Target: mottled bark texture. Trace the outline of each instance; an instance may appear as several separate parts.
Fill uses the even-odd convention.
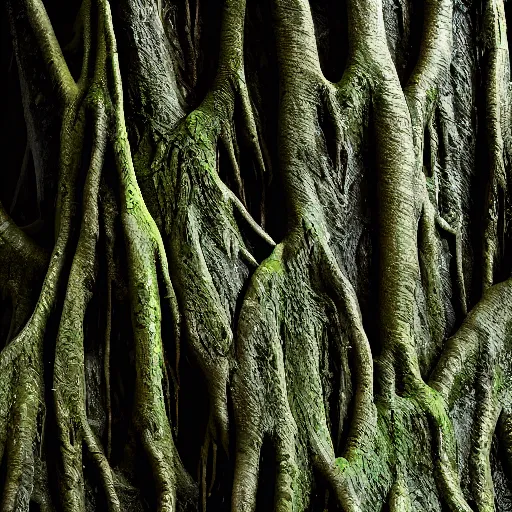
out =
[[[511,92],[507,26],[508,5],[502,0],[77,0],[6,0],[2,3],[0,72],[9,94],[3,97],[3,165],[0,216],[0,511],[231,511],[512,511],[512,323]]]

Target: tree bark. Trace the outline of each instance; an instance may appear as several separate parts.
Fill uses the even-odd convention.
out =
[[[512,499],[512,369],[509,364],[512,315],[510,165],[512,156],[508,7],[502,0],[264,0],[180,0],[74,0],[63,6],[52,0],[5,0],[2,27],[2,72],[11,93],[4,102],[4,184],[0,199],[0,511],[200,511],[491,511],[508,510]]]

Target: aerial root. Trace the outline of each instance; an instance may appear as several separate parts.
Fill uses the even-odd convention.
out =
[[[177,436],[178,432],[178,410],[179,412],[178,403],[178,387],[176,379],[172,368],[168,369],[169,366],[167,360],[165,359],[162,366],[163,376],[164,381],[163,386],[165,398],[166,413],[167,413],[169,420],[172,424],[172,417],[173,409],[171,403],[170,384],[169,373],[171,373],[171,377],[173,382],[175,403],[174,413],[175,415],[175,420],[173,429],[174,431],[174,435]]]
[[[234,176],[237,189],[238,195],[242,203],[246,206],[245,191],[242,180],[239,163],[240,157],[238,149],[238,145],[235,138],[236,136],[231,123],[227,123],[222,132],[220,137],[226,149]]]
[[[174,444],[170,422],[166,412],[163,383],[164,348],[161,335],[161,304],[158,279],[162,278],[174,323],[174,332],[177,344],[179,339],[179,320],[177,303],[170,277],[164,246],[159,230],[144,201],[136,178],[125,123],[123,105],[123,92],[114,31],[109,3],[105,0],[100,1],[100,11],[105,27],[106,50],[113,77],[112,103],[114,111],[113,122],[113,138],[120,193],[120,213],[126,251],[132,326],[134,338],[136,375],[133,420],[136,431],[152,468],[158,495],[157,507],[160,512],[175,512],[177,493],[181,492],[186,500],[196,495],[195,487],[183,467]]]
[[[225,436],[226,433],[222,431],[223,427],[215,427],[216,420],[211,416],[206,428],[206,432],[201,449],[201,453],[198,465],[198,480],[200,484],[202,511],[205,512],[206,510],[207,497],[211,495],[215,482],[216,478],[217,453],[218,449],[217,440],[220,440],[221,446],[226,454],[229,454],[228,449],[227,440]],[[212,466],[209,485],[207,483],[207,472],[210,447],[212,455]]]
[[[207,432],[201,448],[200,465],[200,473],[198,479],[200,483],[201,493],[201,499],[202,511],[206,512],[207,494],[207,468],[208,456],[210,441],[210,436],[208,432]]]
[[[500,203],[500,189],[507,190],[507,161],[509,157],[506,141],[510,136],[510,128],[507,121],[509,114],[509,101],[508,87],[510,76],[510,68],[505,9],[503,0],[489,0],[485,5],[483,22],[486,29],[485,48],[488,65],[486,80],[486,131],[489,149],[489,173],[485,200],[482,261],[483,269],[482,276],[483,280],[482,285],[484,291],[494,283],[496,266],[499,261],[500,249],[500,243],[498,229],[499,218],[504,215],[503,209],[504,205]]]
[[[120,504],[114,489],[112,474],[107,460],[94,437],[86,418],[85,397],[83,393],[85,386],[83,370],[84,362],[83,335],[83,324],[87,305],[91,297],[95,281],[95,265],[97,258],[97,242],[99,235],[99,190],[107,142],[107,118],[103,101],[99,100],[93,104],[94,122],[93,144],[90,163],[84,187],[83,215],[79,239],[70,272],[57,340],[54,371],[55,407],[63,460],[63,477],[66,481],[65,490],[65,509],[81,511],[85,507],[83,475],[81,458],[82,442],[86,443],[93,461],[97,464],[103,483],[110,511],[118,511]],[[110,329],[110,319],[107,317],[107,329]],[[80,418],[76,422],[70,418]]]
[[[389,508],[390,512],[409,512],[412,510],[411,505],[410,494],[406,483],[401,473],[399,473],[391,489],[389,501]]]
[[[475,429],[473,434],[470,466],[473,484],[474,496],[479,511],[494,511],[494,493],[490,462],[490,454],[492,439],[501,409],[496,392],[496,377],[495,372],[491,365],[491,361],[486,361],[490,367],[484,369],[476,384],[476,389],[478,398],[477,407],[477,412],[475,416]]]
[[[212,473],[210,483],[208,490],[208,495],[210,496],[214,486],[216,478],[217,455],[217,444],[213,439],[212,442]]]
[[[181,352],[181,317],[177,297],[171,280],[166,252],[161,238],[157,238],[157,243],[156,260],[158,273],[164,283],[165,293],[164,299],[170,309],[172,322],[175,352],[175,367],[170,369],[175,390],[176,404],[176,428],[178,421],[178,404],[180,380],[179,371],[179,367]]]
[[[447,321],[445,313],[442,281],[439,269],[440,248],[438,239],[436,235],[435,211],[425,191],[425,197],[418,228],[420,231],[419,244],[419,260],[423,284],[425,288],[425,298],[427,302],[428,321],[431,339],[433,347],[437,352],[440,349],[445,336],[446,326]],[[437,354],[435,353],[427,354],[426,367],[424,370],[428,372],[430,364]]]
[[[44,404],[43,361],[43,342],[47,321],[56,301],[62,270],[67,257],[67,250],[74,213],[75,191],[84,131],[84,108],[77,102],[67,105],[64,112],[61,140],[59,183],[57,198],[57,236],[41,290],[32,315],[21,331],[0,353],[0,366],[4,382],[0,384],[0,408],[3,412],[0,418],[0,453],[8,459],[8,471],[2,501],[2,511],[9,512],[18,508],[18,499],[27,499],[26,509],[33,489],[33,443],[39,443],[37,421]],[[54,35],[51,26],[48,32],[42,31],[37,36],[43,39],[49,38],[46,58],[54,56],[57,62],[60,57],[55,54]],[[41,2],[34,2],[30,4],[32,23],[41,15],[44,25],[49,22]],[[68,84],[67,67],[62,76],[55,77],[65,98],[75,87]],[[17,367],[24,367],[23,373],[13,372]],[[58,74],[58,69],[51,69]],[[10,428],[6,429],[9,422]]]
[[[347,444],[345,458],[350,461],[353,453],[357,452],[361,446],[365,446],[374,434],[376,426],[376,412],[373,397],[373,359],[370,345],[363,327],[361,314],[358,303],[356,293],[348,279],[339,267],[329,248],[325,247],[324,249],[328,272],[326,276],[326,282],[331,284],[334,300],[338,309],[344,311],[349,319],[352,344],[355,348],[356,360],[356,386],[354,398],[354,405],[349,438]]]
[[[167,443],[173,440],[157,439],[151,434],[149,430],[144,430],[140,432],[142,445],[149,460],[150,465],[152,468],[158,495],[157,502],[157,510],[160,512],[174,512],[176,505],[176,481],[171,460],[169,456]]]
[[[430,135],[428,143],[423,141],[423,135],[426,129],[422,125],[421,119],[416,121],[420,124],[415,127],[415,142],[420,145],[416,150],[420,159],[424,143],[430,144],[431,161],[428,163],[430,171],[420,171],[420,177],[422,190],[419,195],[422,203],[421,214],[423,218],[423,223],[428,225],[428,229],[424,230],[426,237],[424,242],[431,247],[436,238],[435,231],[436,226],[441,230],[452,236],[455,242],[455,257],[456,275],[455,280],[458,290],[459,305],[463,316],[467,315],[467,301],[463,265],[462,239],[461,226],[462,218],[459,205],[460,201],[448,184],[445,193],[449,194],[449,206],[455,210],[451,215],[450,222],[443,217],[439,210],[439,181],[437,169],[439,165],[447,165],[437,161],[439,144],[432,113],[428,121]],[[426,263],[428,271],[439,278],[439,270],[438,255],[435,260],[429,259]],[[447,155],[444,160],[450,161],[453,150],[445,140],[443,148]],[[426,185],[429,179],[433,188],[429,190]],[[445,115],[442,111],[441,117],[443,120]],[[443,121],[442,130],[446,121]],[[427,296],[434,292],[432,290]],[[441,108],[438,104],[436,108]],[[425,101],[429,102],[428,97]],[[432,176],[427,175],[431,172]]]
[[[192,0],[185,0],[185,12],[186,16],[185,31],[187,38],[187,43],[189,47],[190,57],[187,61],[191,66],[190,74],[191,78],[191,88],[194,89],[197,81],[197,61],[198,57],[199,33],[199,0],[195,0],[195,14],[193,19],[191,15],[190,2]],[[158,3],[161,11],[162,0],[158,0]]]
[[[266,171],[266,167],[261,144],[262,144],[263,139],[258,132],[258,130],[253,108],[251,102],[247,85],[244,78],[239,87],[239,92],[244,123],[250,146],[256,159],[257,167],[260,172],[260,176],[262,179]]]
[[[6,444],[7,470],[3,492],[1,508],[3,512],[13,512],[22,507],[28,507],[32,492],[34,474],[33,457],[33,443],[37,436],[37,419],[38,413],[43,404],[42,395],[42,360],[39,360],[39,371],[33,370],[34,362],[25,361],[27,367],[19,378],[14,397],[14,403],[12,407],[9,432]]]
[[[111,341],[112,315],[112,283],[114,279],[114,253],[115,233],[114,229],[115,209],[115,201],[109,192],[103,203],[103,225],[105,237],[106,269],[106,285],[107,289],[106,298],[106,315],[104,345],[104,369],[106,406],[107,438],[106,456],[109,461],[111,453],[112,413],[110,371]]]
[[[234,207],[242,217],[255,234],[270,247],[274,247],[276,244],[274,241],[253,218],[239,199],[225,186],[225,191],[227,192],[231,199]],[[251,256],[247,255],[247,259],[254,260],[255,259]]]
[[[435,219],[438,226],[445,231],[453,235],[455,239],[455,245],[456,269],[457,273],[456,280],[459,291],[459,300],[462,314],[466,316],[468,312],[467,305],[467,299],[465,287],[465,281],[463,267],[462,239],[460,218],[456,227],[453,227],[437,213]]]
[[[82,420],[83,424],[82,425],[85,444],[91,457],[95,463],[100,474],[109,509],[110,512],[120,511],[120,503],[115,488],[113,473],[107,459],[88,423],[84,417]]]
[[[232,498],[232,509],[241,512],[254,512],[256,505],[256,498],[258,486],[258,482],[260,458],[260,454],[263,443],[261,435],[253,431],[249,432],[238,431]]]
[[[462,492],[456,464],[456,441],[452,423],[448,413],[448,408],[442,396],[426,384],[420,378],[409,382],[407,387],[410,394],[405,395],[414,400],[427,416],[432,425],[433,431],[433,437],[439,458],[435,460],[436,470],[436,480],[440,491],[450,508],[462,512],[472,512]]]

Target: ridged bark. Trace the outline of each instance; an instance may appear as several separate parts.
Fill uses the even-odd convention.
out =
[[[171,1],[87,0],[61,8],[64,21],[56,19],[51,2],[6,0],[6,10],[17,67],[26,139],[10,149],[21,169],[6,169],[6,191],[0,193],[0,286],[2,293],[0,325],[0,476],[2,512],[39,510],[151,510],[314,511],[318,510],[465,511],[507,510],[512,482],[512,432],[510,346],[512,311],[510,204],[510,78],[505,6],[502,1],[410,0],[396,8],[380,0]]]

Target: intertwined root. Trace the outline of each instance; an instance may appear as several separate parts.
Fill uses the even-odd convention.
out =
[[[175,287],[184,327],[183,339],[204,376],[209,400],[209,412],[199,466],[198,480],[201,484],[203,509],[206,505],[208,456],[211,452],[215,460],[217,446],[229,453],[229,429],[227,388],[233,357],[233,327],[239,298],[251,268],[257,268],[254,246],[267,254],[274,244],[250,216],[244,205],[245,192],[242,173],[238,135],[243,134],[260,175],[265,167],[255,120],[244,75],[243,48],[245,0],[228,0],[223,7],[219,63],[217,74],[210,91],[198,107],[163,135],[147,134],[140,145],[148,148],[138,151],[135,167],[151,213],[161,229],[168,252],[172,280]],[[219,156],[225,157],[228,181],[233,182],[237,196],[219,178]],[[161,104],[160,88],[150,87],[151,77],[141,79],[147,86],[151,104]],[[180,348],[176,345],[174,379],[179,390],[179,368]],[[170,111],[177,106],[170,101],[167,106]],[[173,90],[169,89],[167,99],[173,95]]]
[[[495,433],[503,446],[506,460],[508,442],[507,413],[510,401],[510,364],[507,354],[510,349],[507,334],[510,324],[510,304],[512,304],[512,284],[510,279],[490,288],[485,292],[481,300],[469,314],[456,334],[449,339],[442,356],[430,382],[431,387],[437,391],[451,410],[457,409],[473,415],[473,434],[470,440],[470,450],[460,461],[461,467],[469,471],[472,488],[467,490],[481,510],[491,510],[494,502],[494,495],[490,464],[490,452],[492,439]],[[474,390],[474,401],[470,398],[465,390]],[[466,444],[469,440],[458,438],[458,442]],[[502,418],[497,429],[497,423],[501,412]]]
[[[310,502],[314,470],[329,484],[336,501],[346,510],[364,510],[388,499],[392,510],[406,510],[413,502],[407,485],[415,486],[416,500],[431,499],[429,485],[437,485],[444,500],[455,510],[470,510],[461,492],[456,464],[456,440],[447,404],[442,396],[418,377],[413,346],[396,348],[388,362],[380,361],[379,372],[387,365],[392,377],[380,379],[381,392],[374,405],[372,355],[364,332],[354,291],[333,257],[328,245],[311,227],[292,234],[276,247],[272,254],[257,270],[252,279],[241,310],[236,341],[237,366],[233,378],[232,392],[237,432],[235,475],[232,499],[233,510],[255,511],[261,451],[264,443],[271,442],[275,456],[276,470],[274,501],[276,510],[307,510]],[[326,360],[336,361],[336,367],[344,369],[334,377],[339,380],[337,397],[330,396],[333,376],[325,365]],[[432,449],[419,453],[408,435],[412,430]],[[341,429],[344,447],[335,447],[332,441]],[[433,460],[429,457],[434,450],[439,455]],[[426,467],[430,472],[429,481],[425,480]],[[399,394],[395,391],[399,387],[405,387]],[[417,464],[424,468],[419,474]],[[339,402],[333,408],[333,398]]]
[[[7,469],[2,498],[2,511],[27,510],[34,490],[34,459],[39,457],[43,440],[45,409],[44,405],[43,358],[43,342],[47,319],[54,302],[64,258],[63,251],[67,241],[66,225],[61,232],[52,256],[41,294],[31,317],[17,336],[0,352],[0,372],[2,376],[0,383],[0,460]],[[47,503],[47,496],[43,496],[41,500]]]
[[[236,351],[238,364],[233,377],[233,396],[237,436],[235,471],[232,505],[234,510],[253,511],[256,505],[260,451],[265,440],[270,440],[275,453],[276,465],[275,510],[306,510],[309,504],[314,469],[320,472],[332,486],[339,501],[349,510],[356,510],[357,499],[352,494],[336,461],[332,438],[348,422],[350,426],[344,453],[349,463],[357,458],[357,449],[368,445],[376,427],[376,416],[372,398],[372,361],[353,291],[334,260],[326,243],[312,230],[294,232],[283,241],[255,272],[243,303],[238,326]],[[355,390],[351,389],[339,382],[339,397],[329,397],[326,378],[329,371],[327,360],[335,361],[337,367],[347,367],[349,359],[355,363]],[[347,418],[347,403],[353,400],[352,418]],[[334,408],[340,415],[333,421],[335,414],[329,404],[331,400],[338,402]]]
[[[110,511],[120,510],[114,476],[100,444],[88,424],[85,401],[84,350],[84,321],[87,305],[93,293],[96,269],[97,240],[99,235],[98,196],[108,133],[112,135],[121,192],[119,211],[121,215],[127,254],[137,373],[134,406],[134,425],[153,469],[158,492],[157,502],[160,510],[175,511],[178,493],[181,506],[195,497],[194,485],[184,470],[175,449],[169,420],[166,415],[162,385],[163,375],[163,350],[161,336],[160,296],[158,284],[160,279],[173,316],[175,340],[178,344],[179,317],[162,241],[155,223],[147,211],[135,178],[124,122],[121,84],[110,11],[107,2],[99,1],[98,6],[96,65],[91,83],[87,80],[90,37],[90,16],[85,11],[84,44],[84,69],[78,87],[72,86],[66,92],[61,143],[61,172],[57,216],[58,236],[38,303],[32,316],[22,331],[0,354],[0,366],[4,369],[0,393],[0,452],[6,459],[7,473],[2,502],[4,511],[27,509],[33,489],[34,456],[33,452],[42,442],[36,437],[42,427],[38,423],[44,396],[42,352],[47,319],[55,302],[60,274],[67,256],[75,205],[75,187],[79,180],[87,112],[91,112],[93,120],[93,145],[83,193],[82,225],[70,271],[56,346],[54,385],[55,408],[62,460],[60,479],[64,509],[76,511],[85,510],[82,448],[86,448],[100,475]],[[92,7],[86,0],[82,8],[86,11]],[[38,3],[38,15],[46,15]],[[48,500],[40,499],[42,505],[47,506]]]
[[[90,164],[84,188],[84,200],[80,235],[70,271],[55,351],[54,385],[55,409],[63,463],[60,477],[63,483],[63,503],[66,510],[83,510],[85,505],[82,452],[85,445],[100,474],[110,510],[119,510],[119,501],[115,493],[113,476],[105,456],[87,421],[85,389],[84,360],[84,319],[88,303],[93,293],[95,279],[96,257],[96,246],[99,235],[99,220],[98,203],[100,182],[107,142],[106,138],[107,116],[105,111],[103,91],[94,88],[95,94],[90,94],[89,104],[94,118],[93,145]]]
[[[205,377],[209,399],[210,412],[203,445],[199,479],[202,483],[204,507],[206,496],[206,466],[210,445],[214,453],[219,444],[227,454],[229,449],[227,388],[233,351],[232,327],[237,305],[237,300],[252,268],[258,266],[247,240],[267,248],[274,245],[273,241],[253,220],[238,197],[220,180],[217,167],[217,148],[222,130],[220,119],[213,109],[216,100],[214,93],[199,109],[188,115],[167,146],[168,158],[165,167],[166,180],[160,189],[162,212],[167,204],[167,198],[174,197],[175,205],[167,215],[165,230],[168,234],[173,279],[175,283],[186,330],[187,344]],[[156,180],[165,175],[161,172],[154,176]],[[159,167],[163,162],[155,162]]]
[[[290,209],[289,235],[259,267],[253,248],[263,241],[267,250],[274,245],[246,211],[244,183],[233,120],[238,106],[254,159],[262,173],[265,166],[243,71],[244,0],[225,0],[218,75],[205,101],[172,132],[161,138],[146,176],[156,187],[146,206],[136,178],[125,127],[121,80],[108,1],[97,0],[98,27],[91,30],[91,1],[85,0],[81,10],[85,62],[77,84],[67,69],[40,0],[24,3],[65,108],[62,134],[61,181],[57,219],[58,238],[38,304],[24,328],[0,355],[0,457],[7,468],[2,510],[28,509],[31,496],[45,509],[49,502],[34,486],[34,461],[41,447],[44,427],[43,336],[67,257],[84,134],[86,104],[94,116],[93,147],[83,195],[82,226],[71,266],[57,341],[53,390],[62,461],[60,480],[65,510],[85,510],[83,447],[99,472],[110,510],[119,510],[118,482],[109,464],[110,434],[105,455],[87,420],[84,368],[84,316],[94,288],[99,230],[98,193],[108,133],[111,137],[120,192],[117,208],[104,210],[109,262],[113,260],[113,212],[118,209],[125,246],[136,369],[133,427],[153,472],[158,510],[171,511],[197,501],[197,489],[185,471],[176,449],[165,391],[167,348],[175,349],[173,380],[178,397],[180,341],[184,337],[205,376],[211,402],[198,475],[206,508],[207,458],[212,449],[214,481],[217,444],[229,453],[228,381],[232,371],[236,429],[236,464],[232,503],[234,510],[254,511],[262,446],[269,441],[276,457],[275,510],[305,510],[309,505],[316,472],[328,482],[339,505],[351,511],[379,506],[387,499],[391,510],[402,511],[422,507],[422,493],[439,508],[471,511],[458,479],[456,432],[449,412],[463,385],[473,388],[478,399],[468,465],[478,510],[493,510],[494,502],[489,459],[490,445],[497,421],[507,456],[512,459],[505,336],[509,335],[510,281],[491,288],[448,344],[429,387],[424,380],[450,329],[438,266],[440,251],[437,228],[454,236],[461,313],[467,313],[462,269],[460,205],[458,197],[448,197],[454,211],[441,211],[435,157],[440,143],[436,133],[448,139],[445,116],[437,127],[432,111],[446,109],[439,93],[451,59],[451,1],[426,2],[425,35],[417,68],[403,92],[388,51],[380,1],[349,2],[351,51],[349,67],[340,84],[329,84],[321,75],[309,3],[305,0],[276,0],[274,10],[281,74],[280,150],[284,187]],[[380,334],[384,342],[378,369],[380,396],[373,397],[373,362],[354,291],[333,253],[341,213],[350,195],[347,161],[371,98],[373,102],[377,149],[380,253]],[[491,0],[487,8],[491,33],[499,36],[489,48],[492,60],[489,98],[492,172],[489,204],[504,190],[499,101],[508,72],[501,56],[505,41],[503,5]],[[413,318],[420,273],[428,304],[427,345],[436,349],[422,357]],[[497,258],[497,212],[491,208],[486,230],[484,289],[491,285]],[[237,196],[220,180],[218,172],[218,143],[225,145]],[[323,107],[334,127],[334,150],[330,155],[318,129],[318,112]],[[162,302],[171,310],[172,340],[161,340]],[[234,344],[233,335],[238,300],[252,267],[256,269],[242,306]],[[422,152],[426,125],[432,159],[422,171]],[[98,37],[93,81],[89,58],[93,33]],[[431,449],[419,456],[413,438]],[[108,394],[108,353],[105,349],[105,371]],[[417,219],[421,230],[419,244],[415,244]],[[10,228],[2,220],[0,237]]]
[[[59,191],[57,201],[57,239],[50,260],[39,298],[32,314],[21,331],[0,353],[0,368],[2,372],[2,381],[0,391],[0,456],[6,460],[8,469],[2,500],[2,506],[4,511],[17,510],[18,505],[28,507],[33,490],[33,477],[34,459],[41,457],[39,452],[44,428],[45,407],[44,409],[43,354],[44,336],[49,316],[55,305],[61,279],[61,273],[67,258],[67,253],[74,215],[75,187],[79,165],[84,129],[84,112],[80,105],[80,98],[66,106],[63,116],[61,146]]]

